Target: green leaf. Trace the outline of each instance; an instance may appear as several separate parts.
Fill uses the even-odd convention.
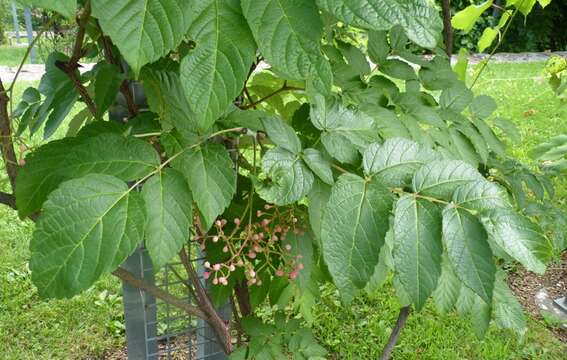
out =
[[[197,46],[186,55],[181,62],[181,81],[193,110],[198,128],[201,132],[206,130],[224,113],[235,98],[241,93],[248,75],[250,67],[255,58],[256,50],[256,45],[244,18],[238,0],[204,0],[194,1],[192,5],[183,5],[183,7],[192,8],[194,19],[189,29],[188,34]]]
[[[436,288],[438,280],[441,274],[441,265],[442,245],[441,240],[442,222],[441,211],[438,206],[430,202],[407,193],[397,201],[394,213],[394,236],[395,244],[393,252],[393,257],[397,274],[402,286],[417,310],[421,309],[428,298]]]
[[[74,85],[67,75],[57,67],[57,63],[61,61],[65,62],[70,59],[63,54],[56,52],[52,52],[49,56],[46,62],[45,69],[45,73],[42,77],[38,88],[39,92],[45,96],[44,100],[38,108],[30,125],[30,131],[33,135],[45,122],[44,139],[49,138],[56,130],[70,112],[78,97],[78,93]]]
[[[387,32],[385,31],[368,31],[368,54],[371,60],[376,64],[380,64],[387,60],[387,58],[390,52],[390,47],[388,43]]]
[[[221,144],[206,143],[206,144],[187,149],[186,144],[179,144],[172,150],[176,153],[183,151],[177,158],[172,161],[172,165],[178,170],[183,173],[187,180],[195,202],[202,217],[203,224],[206,229],[210,228],[215,220],[229,205],[236,191],[236,175],[232,161],[226,149]]]
[[[115,100],[121,84],[124,78],[117,66],[106,62],[100,62],[95,67],[96,74],[94,80],[94,100],[97,112],[97,116],[101,118],[104,113],[108,110]]]
[[[370,145],[365,152],[363,158],[364,174],[378,177],[385,186],[394,187],[402,187],[408,185],[411,181],[412,177],[417,170],[427,163],[440,158],[437,153],[430,149],[420,145],[413,141],[401,138],[393,138],[387,140],[381,145],[375,143]]]
[[[134,72],[138,74],[143,66],[159,59],[178,46],[184,37],[192,20],[192,12],[195,5],[179,0],[96,0],[91,3],[93,16],[97,18],[104,33],[110,37]]]
[[[318,10],[313,1],[300,1],[294,0],[290,1],[272,0],[259,1],[255,0],[242,0],[242,8],[261,53],[274,70],[293,80],[303,80],[320,75],[324,72],[325,77],[332,76],[328,69],[329,65],[323,57],[320,48],[320,43],[323,32],[323,27]]]
[[[467,88],[463,83],[459,83],[451,88],[446,89],[442,92],[440,97],[439,104],[442,108],[450,109],[458,113],[462,112],[471,102],[473,99],[473,95],[472,91]]]
[[[58,1],[50,0],[23,0],[24,4],[29,4],[35,7],[37,7],[52,10],[57,12],[70,19],[74,19],[77,6],[77,0],[56,0]]]
[[[471,313],[471,318],[474,332],[478,339],[483,339],[489,327],[490,322],[491,318],[491,306],[478,296],[475,299]]]
[[[124,182],[112,176],[96,174],[91,174],[84,177],[67,181],[51,194],[37,223],[30,246],[32,254],[30,264],[32,279],[42,297],[70,298],[91,286],[102,275],[108,273],[118,267],[135,249],[143,239],[145,216],[143,204],[139,194],[130,191]]]
[[[525,317],[522,306],[507,285],[505,272],[499,271],[496,278],[494,293],[493,309],[494,317],[497,326],[514,330],[518,335],[523,336],[527,330],[527,326]]]
[[[497,208],[484,212],[481,219],[491,239],[507,253],[522,264],[529,270],[539,274],[543,274],[546,268],[546,264],[551,257],[552,251],[552,246],[539,227],[527,218],[509,209],[500,208]]]
[[[452,26],[456,29],[462,30],[468,32],[471,30],[478,19],[482,14],[485,11],[492,6],[493,0],[489,0],[479,5],[471,4],[464,9],[456,13],[453,17],[451,21]]]
[[[90,173],[96,173],[114,176],[124,181],[130,181],[138,179],[150,173],[159,163],[159,157],[151,145],[138,139],[109,133],[92,137],[68,138],[50,142],[31,153],[26,158],[26,165],[20,169],[16,182],[16,203],[20,217],[23,218],[40,209],[47,196],[64,180],[83,176]]]
[[[463,82],[466,82],[467,69],[468,65],[468,57],[469,53],[466,47],[462,47],[459,51],[458,55],[457,60],[453,68],[455,72],[458,76],[458,79]]]
[[[317,240],[321,238],[321,227],[323,216],[324,210],[327,206],[328,201],[331,193],[331,186],[328,185],[319,180],[315,180],[312,188],[308,195],[309,203],[308,211],[309,213],[309,221],[314,234]]]
[[[277,147],[267,151],[262,160],[262,171],[270,177],[271,182],[268,185],[260,184],[257,190],[260,197],[269,202],[278,205],[284,205],[292,203],[301,199],[307,195],[313,185],[314,177],[312,173],[303,162],[300,157],[280,147]]]
[[[388,226],[388,217],[393,201],[392,196],[387,189],[375,179],[366,180],[352,174],[345,174],[340,177],[333,187],[327,206],[324,212],[321,230],[323,256],[334,281],[338,288],[344,301],[349,304],[358,289],[362,289],[373,275]]]
[[[190,138],[196,131],[197,124],[195,120],[195,115],[191,109],[188,101],[183,89],[182,83],[178,74],[171,71],[161,71],[146,67],[141,73],[140,77],[144,84],[144,89],[150,109],[154,112],[159,115],[160,119],[166,128],[174,127],[186,138]]]
[[[477,117],[472,117],[472,122],[484,139],[492,151],[501,156],[506,156],[506,150],[504,145],[500,139],[495,135],[493,131],[484,120]]]
[[[425,195],[434,197],[446,200],[450,200],[454,191],[460,186],[476,180],[483,179],[482,175],[474,168],[470,165],[462,161],[454,160],[438,160],[427,164],[417,171],[413,178],[413,187],[415,191]]]
[[[409,1],[399,0],[317,0],[318,7],[332,14],[338,19],[348,24],[372,30],[388,30],[395,25],[402,25],[409,39],[419,45],[428,48],[434,48],[437,44],[442,28],[442,23],[437,11],[427,0],[413,0]]]
[[[486,180],[478,180],[458,187],[453,194],[452,201],[459,205],[461,207],[471,210],[481,211],[487,209],[499,207],[504,208],[508,208],[511,206],[508,200],[508,196],[506,190],[497,184]]]
[[[485,28],[479,40],[478,39],[478,44],[479,52],[481,53],[489,47],[491,46],[499,32],[498,30],[490,27],[486,27],[488,28]]]
[[[443,256],[442,271],[438,281],[437,287],[433,293],[433,298],[436,308],[442,313],[446,313],[452,310],[456,304],[460,293],[461,283],[454,273],[447,258]]]
[[[271,141],[276,145],[296,154],[300,153],[302,149],[301,143],[299,138],[296,134],[294,128],[282,121],[279,117],[273,116],[267,116],[261,120],[267,134]]]
[[[487,118],[497,109],[497,105],[495,101],[492,97],[485,95],[481,95],[476,97],[475,97],[469,106],[472,115],[481,119]]]
[[[514,143],[520,143],[521,141],[521,135],[519,130],[515,124],[515,123],[508,119],[500,117],[498,117],[494,119],[494,125],[501,129]]]
[[[359,157],[359,151],[364,151],[369,144],[379,139],[377,132],[374,128],[374,121],[370,116],[363,112],[351,109],[331,98],[325,98],[320,95],[316,95],[312,101],[310,114],[312,123],[317,129],[322,130],[321,141],[329,154],[340,162],[347,163],[355,163]]]
[[[192,212],[192,197],[187,183],[182,174],[173,169],[165,169],[152,177],[143,185],[142,194],[145,204],[147,216],[146,237],[145,244],[155,269],[159,269],[164,265],[175,255],[189,239],[191,226],[193,221]]]
[[[76,136],[78,132],[85,122],[87,122],[92,119],[92,115],[87,107],[85,107],[80,111],[69,121],[68,128],[66,135],[68,137]]]
[[[379,66],[379,70],[383,73],[389,76],[397,79],[406,80],[411,80],[417,78],[416,74],[413,68],[407,63],[401,60],[395,59],[390,59],[385,61]]]
[[[534,159],[541,160],[545,160],[552,161],[561,159],[565,157],[567,153],[567,135],[561,134],[562,135],[555,136],[551,138],[547,141],[540,144],[531,150],[529,152],[529,156]]]
[[[493,255],[487,240],[487,234],[482,225],[472,214],[465,210],[449,205],[443,211],[443,238],[447,251],[448,257],[451,263],[456,276],[468,287],[481,297],[487,303],[491,303],[494,285],[496,269],[493,258]]]
[[[312,148],[304,149],[303,155],[303,159],[309,168],[324,182],[330,185],[334,184],[333,172],[332,174],[331,164],[328,160],[324,158],[320,151]]]

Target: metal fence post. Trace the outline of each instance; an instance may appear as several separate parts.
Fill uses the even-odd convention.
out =
[[[128,354],[128,358],[132,360],[157,360],[158,347],[156,338],[157,334],[157,316],[156,301],[154,297],[126,283],[123,283],[123,297],[125,321]],[[123,263],[122,267],[139,277],[153,283],[154,279],[153,271],[150,260],[147,254],[140,248]],[[148,339],[155,339],[149,342]]]
[[[29,46],[33,41],[33,29],[31,15],[31,11],[29,7],[25,7],[27,8],[24,8],[24,16],[26,27],[27,32],[28,44]],[[30,55],[31,62],[32,64],[36,62],[36,54],[35,47],[32,47]]]
[[[20,41],[19,24],[18,20],[17,11],[16,5],[14,1],[12,1],[11,4],[13,21],[16,39],[16,41],[19,45]]]

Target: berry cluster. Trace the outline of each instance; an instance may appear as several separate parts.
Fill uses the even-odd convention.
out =
[[[240,218],[233,219],[234,227],[231,231],[227,231],[228,223],[226,219],[217,220],[214,225],[213,234],[200,238],[203,250],[213,244],[223,244],[222,252],[226,254],[226,261],[211,264],[208,260],[204,264],[205,270],[204,279],[211,279],[212,284],[228,285],[228,279],[238,268],[242,268],[248,285],[262,285],[262,280],[258,274],[262,273],[280,277],[286,276],[291,280],[295,279],[300,271],[304,266],[301,262],[302,254],[293,254],[292,247],[286,240],[290,231],[299,235],[303,234],[303,229],[298,226],[298,220],[294,215],[292,207],[281,209],[275,206],[266,204],[263,211],[258,210],[253,220],[251,215],[249,224],[243,224]]]

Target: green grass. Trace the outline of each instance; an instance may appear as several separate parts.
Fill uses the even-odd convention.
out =
[[[123,344],[124,338],[118,334],[113,322],[120,319],[122,309],[119,303],[98,299],[105,288],[112,293],[121,293],[118,281],[106,276],[90,290],[70,300],[40,300],[31,282],[27,264],[29,257],[28,243],[31,235],[32,223],[19,221],[14,212],[4,207],[0,207],[0,354],[2,359],[77,359],[99,356],[106,350]],[[492,359],[496,360],[513,359],[563,359],[565,349],[544,326],[544,322],[529,320],[529,329],[524,339],[520,340],[511,332],[491,328],[483,342],[476,338],[467,319],[462,319],[453,314],[439,315],[429,305],[423,312],[411,315],[395,350],[395,359]],[[542,140],[562,132],[567,133],[567,119],[558,111],[557,102],[547,85],[531,78],[541,75],[543,63],[527,64],[500,64],[490,65],[475,88],[475,92],[493,96],[500,106],[497,114],[510,118],[518,125],[523,136],[523,142],[510,146],[510,152],[527,161],[527,151]],[[334,289],[326,287],[322,300],[314,308],[316,334],[321,342],[340,359],[376,359],[395,322],[399,305],[391,288],[386,286],[371,297],[358,297],[348,309],[342,306]],[[20,83],[14,88],[16,101],[26,87],[37,83]],[[536,109],[533,115],[526,117],[522,114],[529,109]],[[29,142],[36,145],[41,140],[39,135]],[[63,124],[56,136],[61,136],[66,129]],[[0,178],[0,187],[6,186],[5,178]]]
[[[26,47],[4,46],[0,46],[0,66],[7,66],[14,67],[19,65],[26,52]],[[29,64],[29,58],[27,62]]]

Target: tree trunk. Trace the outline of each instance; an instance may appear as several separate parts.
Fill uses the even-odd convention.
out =
[[[444,31],[443,29],[444,40],[446,47],[446,52],[450,57],[453,52],[453,29],[451,23],[451,15],[450,0],[442,0],[442,9],[443,19]]]

